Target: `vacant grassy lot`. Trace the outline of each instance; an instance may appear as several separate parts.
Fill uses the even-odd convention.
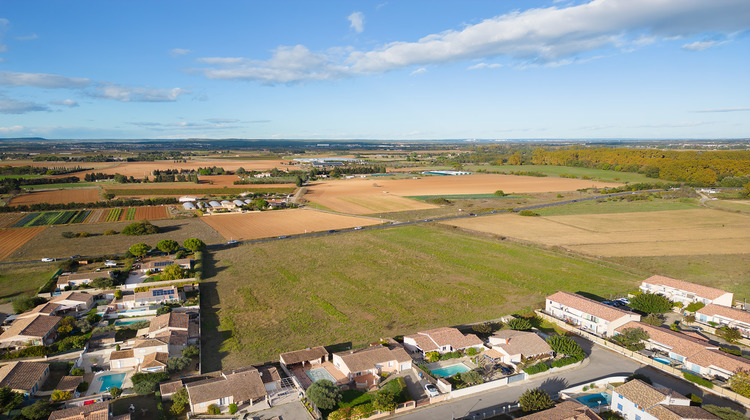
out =
[[[551,176],[572,175],[581,179],[589,179],[608,182],[635,183],[657,183],[661,182],[665,183],[669,181],[646,177],[644,174],[587,168],[562,166],[540,165],[468,165],[464,169],[475,171],[480,170],[506,172],[528,171],[539,172]]]
[[[26,294],[34,294],[57,270],[57,265],[54,263],[28,263],[24,264],[0,265],[0,301]]]
[[[601,201],[587,201],[534,210],[537,213],[543,216],[591,214],[626,213],[692,209],[699,208],[698,200],[694,199],[664,199],[656,198],[648,200],[626,201],[615,198]]]
[[[411,226],[374,231],[364,231],[243,246],[212,253],[205,264],[206,280],[202,285],[203,355],[218,355],[202,361],[209,371],[277,359],[279,352],[350,341],[360,346],[382,337],[412,333],[421,329],[493,319],[520,309],[540,306],[545,296],[558,290],[591,292],[604,296],[632,289],[642,278],[605,263],[462,233],[452,229]]]
[[[707,206],[712,208],[740,213],[750,213],[750,200],[713,200],[705,202]]]
[[[113,229],[119,232],[133,221],[47,227],[43,232],[26,243],[8,257],[8,261],[18,261],[38,259],[45,257],[64,258],[74,254],[87,255],[97,255],[119,253],[126,251],[133,244],[143,242],[153,246],[162,239],[172,239],[182,243],[186,238],[196,237],[201,239],[208,244],[222,243],[226,240],[209,226],[196,218],[177,220],[155,220],[151,223],[162,228],[163,233],[142,236],[102,235],[105,231]],[[84,238],[62,238],[61,233],[65,231],[77,232],[89,232],[91,236]]]

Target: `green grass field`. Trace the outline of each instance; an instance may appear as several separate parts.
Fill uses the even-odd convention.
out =
[[[83,188],[98,187],[102,185],[98,183],[94,183],[81,182],[77,183],[68,183],[50,184],[28,185],[23,186],[24,189],[36,190],[49,189],[66,189]]]
[[[682,201],[678,199],[663,199],[655,198],[651,200],[626,201],[624,200],[608,200],[601,202],[593,201],[586,201],[533,210],[537,213],[544,216],[550,216],[584,214],[601,214],[618,213],[641,212],[691,209],[700,208],[697,199],[686,199]]]
[[[505,172],[526,171],[540,172],[549,176],[573,175],[578,178],[582,178],[586,176],[593,180],[612,182],[631,183],[647,183],[668,182],[666,181],[653,178],[649,178],[642,174],[609,170],[605,170],[588,168],[542,165],[464,165],[465,170],[475,171],[480,170]]]
[[[408,226],[375,231],[367,231],[242,246],[210,254],[204,263],[206,276],[201,291],[204,354],[219,356],[202,361],[209,371],[277,359],[279,352],[351,341],[357,346],[388,336],[412,333],[422,329],[494,319],[517,310],[535,308],[542,304],[545,296],[558,290],[585,291],[606,296],[634,288],[642,278],[609,264],[513,243],[465,234],[449,228]]]
[[[39,287],[46,283],[57,270],[57,265],[48,263],[26,263],[21,264],[4,265],[0,266],[0,301],[26,294],[35,294]]]
[[[0,179],[12,178],[25,179],[38,178],[42,177],[42,175],[0,175]]]

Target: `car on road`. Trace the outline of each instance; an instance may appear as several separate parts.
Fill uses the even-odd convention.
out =
[[[354,230],[361,230],[364,228],[360,226],[357,227],[355,227]]]
[[[469,216],[475,216],[475,213],[469,213]]]
[[[42,258],[41,261],[44,262],[53,262],[56,260],[52,258]]]
[[[330,231],[329,229],[327,233],[335,233],[336,231],[335,229],[331,229]]]
[[[430,383],[429,383],[424,386],[424,388],[430,398],[433,398],[439,396],[439,391],[436,386]]]
[[[277,237],[279,238],[277,239],[284,239],[288,237],[287,235],[282,235]]]
[[[625,298],[619,298],[615,300],[619,302],[620,302],[626,305],[629,305],[630,303],[629,299]]]
[[[236,244],[239,242],[236,240],[231,240],[226,243],[228,244]]]
[[[424,219],[425,222],[431,222],[434,220],[432,219]]]

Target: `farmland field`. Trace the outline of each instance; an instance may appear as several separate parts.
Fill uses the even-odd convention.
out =
[[[335,211],[357,214],[367,214],[388,211],[416,210],[435,207],[426,203],[404,198],[410,196],[423,196],[481,194],[491,194],[498,190],[511,194],[558,191],[573,191],[584,188],[618,186],[622,184],[559,178],[543,178],[523,176],[483,174],[483,175],[451,176],[429,176],[416,179],[392,179],[374,178],[317,182],[307,187],[307,194],[303,197],[310,201],[327,207]]]
[[[136,212],[136,208],[128,208],[126,214],[125,212],[124,220],[134,220],[134,219]]]
[[[52,226],[48,227],[40,234],[15,251],[6,260],[11,261],[19,261],[39,259],[45,257],[67,257],[73,254],[90,255],[96,255],[120,253],[125,251],[132,245],[139,242],[144,242],[154,247],[158,241],[165,239],[172,239],[181,243],[186,239],[193,237],[198,237],[208,244],[225,243],[225,239],[210,227],[197,218],[178,220],[154,220],[152,223],[163,228],[163,232],[158,234],[141,236],[103,235],[105,231],[112,229],[119,232],[132,221],[121,222]],[[75,232],[88,232],[91,236],[84,238],[62,238],[61,233],[65,231]],[[24,230],[29,228],[11,230]]]
[[[13,298],[25,294],[33,294],[38,291],[39,287],[45,284],[57,270],[57,266],[53,264],[47,263],[36,262],[30,263],[7,265],[0,266],[0,299],[4,299]]]
[[[644,212],[666,210],[675,210],[694,209],[699,208],[697,199],[684,199],[680,200],[664,199],[642,200],[633,201],[619,200],[607,200],[599,202],[595,201],[585,201],[546,208],[542,208],[533,210],[543,216],[573,215],[580,214],[626,213],[635,212]]]
[[[312,210],[291,209],[260,212],[225,214],[219,214],[202,218],[200,219],[212,227],[226,239],[244,240],[278,236],[299,234],[307,232],[324,231],[331,229],[343,229],[378,224],[382,222],[377,219],[339,215]]]
[[[506,236],[551,246],[560,246],[570,250],[605,257],[627,256],[632,257],[657,256],[743,254],[750,253],[750,216],[707,209],[693,209],[643,212],[635,213],[592,214],[536,217],[524,217],[517,214],[503,214],[448,221],[443,223],[473,230]]]
[[[0,230],[0,260],[4,259],[14,252],[40,233],[45,230],[45,227],[30,227],[28,228],[21,228]]]
[[[117,173],[127,176],[133,176],[137,178],[142,178],[145,176],[152,176],[153,170],[157,169],[161,170],[174,169],[197,169],[200,167],[210,167],[214,166],[221,167],[227,170],[233,171],[241,167],[248,171],[266,171],[274,168],[283,169],[296,169],[297,166],[283,164],[290,162],[287,160],[244,160],[222,159],[198,158],[200,159],[176,163],[166,160],[149,162],[93,163],[78,163],[70,166],[81,166],[97,169],[68,174],[65,176],[77,176],[82,179],[86,173],[97,172],[113,175]],[[34,165],[37,166],[66,166],[55,162],[46,162],[48,165]],[[14,164],[13,166],[23,166]]]
[[[64,204],[73,202],[82,203],[87,203],[99,201],[99,188],[91,188],[89,189],[76,189],[48,191],[35,192],[19,195],[11,200],[10,205],[24,205],[44,203],[55,204]]]
[[[103,215],[105,218],[109,211],[109,209],[94,209],[96,210],[91,210],[90,214],[84,219],[83,223],[86,224],[97,223]]]
[[[120,215],[122,213],[122,209],[120,208],[112,208],[114,209],[110,209],[104,221],[107,222],[112,222],[119,221]]]
[[[17,221],[23,217],[23,215],[19,213],[2,213],[0,216],[0,228],[6,228],[11,226]]]
[[[22,217],[23,218],[17,220],[17,221],[11,226],[15,228],[19,227],[23,227],[37,218],[40,214],[39,212],[31,212],[33,213],[28,213]]]
[[[284,186],[285,184],[275,185],[270,187],[266,185],[249,185],[232,188],[227,187],[217,188],[198,186],[200,188],[189,188],[185,187],[177,188],[158,188],[160,187],[148,188],[143,187],[137,188],[118,188],[106,188],[106,192],[115,194],[116,196],[133,197],[164,196],[194,195],[198,194],[203,195],[236,195],[247,192],[264,193],[278,193],[287,194],[293,192],[295,187]],[[150,184],[154,186],[159,184]]]
[[[204,355],[217,355],[203,360],[206,370],[226,369],[276,359],[279,352],[351,341],[357,346],[398,334],[407,334],[427,328],[495,319],[502,315],[541,304],[545,296],[559,290],[588,292],[605,296],[630,290],[643,279],[641,275],[633,275],[606,263],[440,228],[406,226],[386,229],[240,246],[209,254],[205,261],[206,279],[201,288],[202,339]]]
[[[162,206],[151,206],[147,207],[137,207],[136,210],[135,215],[133,220],[151,220],[164,219],[168,218],[166,207]]]
[[[561,166],[545,165],[468,165],[465,169],[474,171],[479,170],[506,172],[529,171],[539,172],[549,176],[572,175],[579,178],[588,177],[591,179],[608,182],[633,183],[666,183],[667,181],[655,178],[649,178],[642,174],[627,172],[620,172],[612,170],[606,170],[591,168]]]

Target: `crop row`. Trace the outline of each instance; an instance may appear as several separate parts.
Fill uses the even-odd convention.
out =
[[[35,219],[26,226],[45,226],[51,224],[59,216],[60,212],[43,212]]]
[[[111,208],[105,220],[105,222],[109,222],[118,221],[121,213],[122,213],[122,209],[120,208],[113,208],[112,210]]]
[[[136,208],[132,207],[130,208],[128,208],[125,220],[135,220]]]
[[[78,211],[74,217],[74,218],[69,222],[74,224],[81,223],[86,219],[91,212],[88,210],[84,210],[86,211]]]
[[[14,227],[21,227],[25,226],[32,221],[37,218],[40,214],[39,212],[33,212],[28,214],[18,221],[11,226]]]

